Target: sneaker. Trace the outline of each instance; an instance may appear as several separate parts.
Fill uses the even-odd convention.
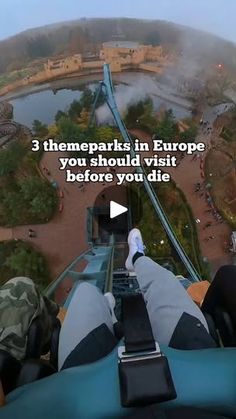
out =
[[[106,299],[108,303],[111,315],[112,316],[112,320],[113,324],[117,323],[118,321],[117,319],[114,311],[116,303],[115,298],[111,292],[107,292],[109,293],[105,293],[104,296]]]
[[[144,254],[144,246],[141,233],[137,228],[135,228],[131,230],[128,237],[129,253],[128,257],[126,261],[125,266],[128,271],[134,271],[134,266],[132,260],[134,255],[138,252]]]

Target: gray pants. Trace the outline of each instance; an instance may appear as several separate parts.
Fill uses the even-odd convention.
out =
[[[179,281],[173,273],[162,267],[144,255],[135,261],[135,270],[140,288],[145,299],[154,336],[158,343],[168,345],[179,320],[184,312],[198,318],[208,331],[207,323],[201,311],[193,301]],[[113,333],[113,327],[111,315],[108,303],[98,288],[86,282],[79,285],[73,297],[63,324],[60,335],[59,348],[59,369],[62,366],[66,358],[79,342],[87,336],[90,332],[104,322]]]

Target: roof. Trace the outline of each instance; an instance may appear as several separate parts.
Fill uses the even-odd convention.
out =
[[[138,42],[126,41],[109,41],[111,42],[107,42],[103,43],[103,47],[108,48],[121,48],[134,49],[138,49],[139,45],[139,43]]]

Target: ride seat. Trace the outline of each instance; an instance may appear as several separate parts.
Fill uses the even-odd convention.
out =
[[[224,346],[227,347],[236,347],[236,331],[233,325],[233,323],[229,314],[224,307],[216,306],[213,314],[208,313],[203,311],[204,316],[207,322],[210,334],[215,341],[220,346],[220,338]]]
[[[50,347],[50,363],[57,371],[58,369],[58,352],[59,342],[59,338],[61,327],[61,323],[59,319],[57,317],[54,322],[51,338]]]
[[[6,395],[18,387],[32,382],[51,375],[57,371],[49,362],[41,360],[28,360],[21,362],[16,359],[11,355],[4,350],[0,350],[0,379],[2,383],[4,394]]]
[[[16,381],[16,387],[20,387],[21,386],[41,379],[49,376],[57,372],[57,371],[49,362],[42,360],[27,360],[25,361],[24,361],[21,368]]]
[[[219,332],[222,342],[225,347],[235,347],[236,345],[236,331],[233,325],[233,323],[229,314],[223,307],[216,307],[214,314],[214,318],[216,326]]]
[[[27,338],[27,342],[26,355],[25,359],[33,358],[36,359],[40,358],[43,349],[42,346],[43,334],[43,330],[42,325],[39,319],[40,318],[35,318],[32,322],[29,329]]]
[[[26,354],[25,360],[21,362],[19,361],[6,351],[0,349],[0,379],[2,382],[4,393],[7,394],[17,387],[45,377],[55,373],[58,369],[58,353],[59,337],[61,326],[59,319],[53,319],[53,327],[49,344],[43,347],[43,329],[42,324],[39,318],[33,319],[33,321],[29,329],[27,341]],[[50,363],[40,359],[40,356],[49,352],[50,350]]]
[[[20,361],[17,360],[11,355],[5,351],[4,350],[0,350],[0,379],[2,383],[4,394],[8,394],[10,392],[16,387],[17,380],[21,369],[21,365]]]
[[[218,335],[216,326],[213,318],[209,313],[202,311],[208,326],[209,332],[211,336],[214,340],[218,346],[220,346],[219,335]]]
[[[50,350],[50,362],[57,370],[58,366],[58,355],[59,337],[61,326],[59,319],[55,318],[52,319],[52,331],[49,343],[45,346],[43,346],[43,333],[44,333],[42,325],[40,318],[33,319],[33,321],[29,329],[27,342],[26,355],[25,359],[39,359],[41,355],[46,355]]]

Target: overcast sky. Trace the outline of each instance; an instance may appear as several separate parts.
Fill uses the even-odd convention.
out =
[[[211,32],[236,42],[236,0],[82,0],[2,0],[0,7],[0,40],[27,29],[47,24],[76,19],[82,17],[126,17],[156,19],[162,19],[190,26]]]

